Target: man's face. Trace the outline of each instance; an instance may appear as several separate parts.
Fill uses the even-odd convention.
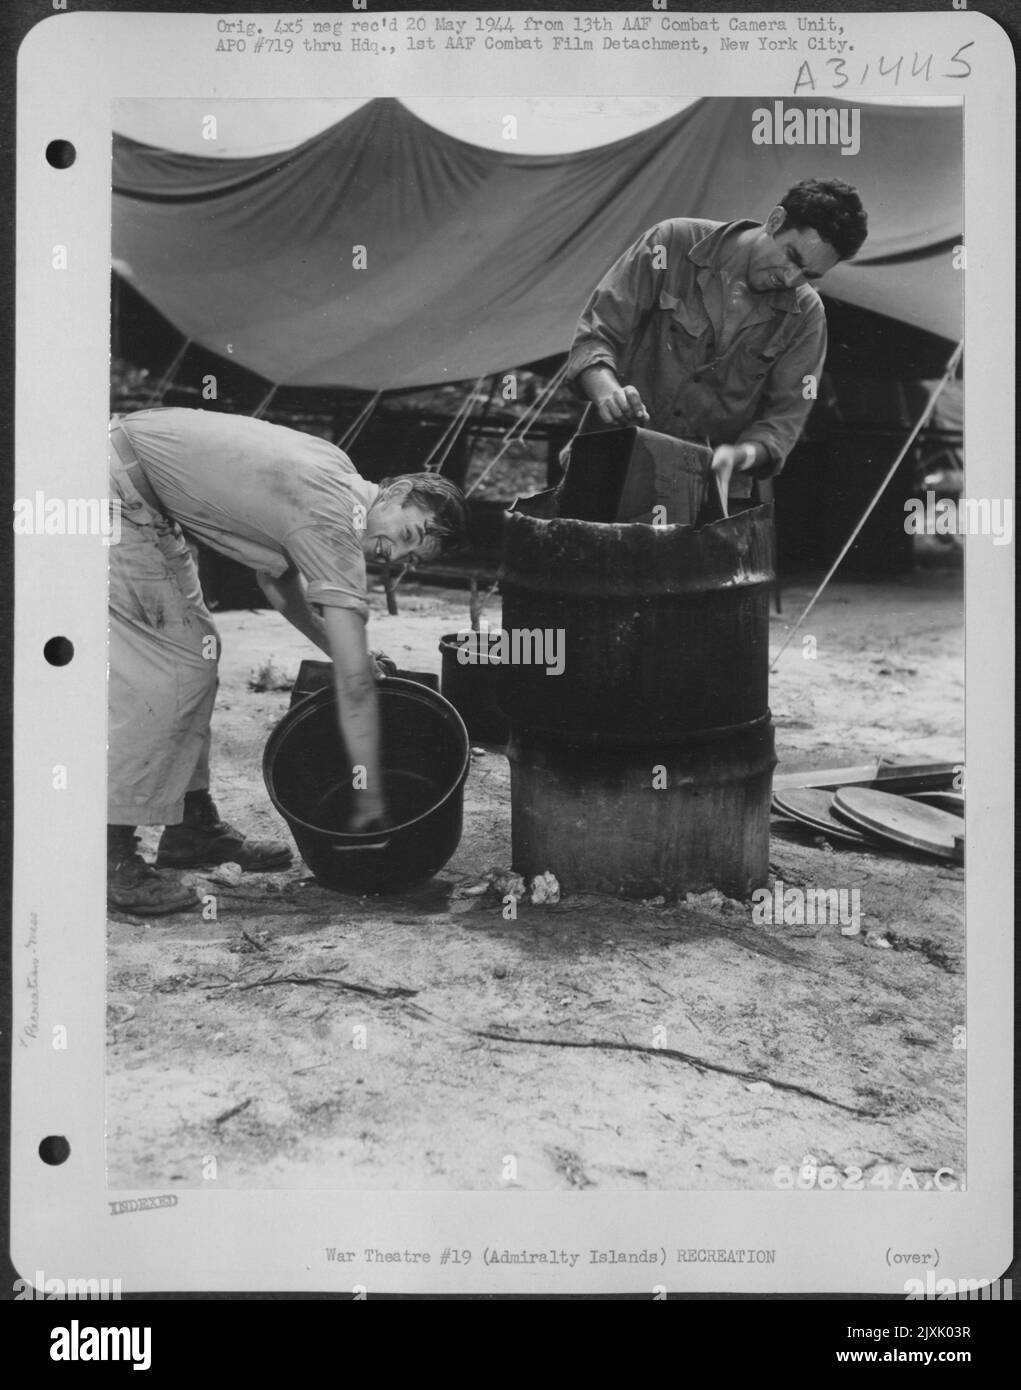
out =
[[[821,239],[817,231],[811,228],[796,230],[785,227],[786,218],[783,208],[774,208],[750,250],[747,271],[747,281],[750,289],[757,293],[767,293],[778,289],[795,288],[805,284],[814,284],[839,261],[839,256],[830,244]]]
[[[432,530],[433,520],[432,512],[413,502],[407,502],[405,490],[398,485],[390,494],[377,500],[369,510],[362,539],[362,549],[367,559],[414,562],[435,559],[440,552],[441,540]]]

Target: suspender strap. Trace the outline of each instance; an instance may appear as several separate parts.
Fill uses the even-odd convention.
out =
[[[110,426],[109,436],[111,445],[118,456],[131,482],[147,505],[160,514],[165,514],[166,510],[146,477],[131,445],[129,438],[119,423],[115,423]]]

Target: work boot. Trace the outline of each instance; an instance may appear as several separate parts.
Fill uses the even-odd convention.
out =
[[[285,842],[255,840],[221,820],[215,804],[207,792],[186,794],[184,819],[181,824],[165,827],[158,846],[156,868],[202,868],[232,862],[249,871],[269,871],[287,868],[292,863],[292,852]]]
[[[131,914],[145,917],[201,908],[201,899],[196,890],[182,883],[173,877],[159,873],[143,859],[134,847],[138,837],[133,837],[131,851],[107,854],[107,898],[109,907]]]

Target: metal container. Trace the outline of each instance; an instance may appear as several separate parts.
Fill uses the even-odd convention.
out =
[[[509,734],[509,721],[500,708],[499,694],[505,670],[501,661],[489,661],[488,642],[484,633],[462,634],[451,633],[444,636],[439,645],[441,660],[440,692],[457,710],[463,719],[471,738],[477,742],[505,744]]]
[[[551,870],[566,890],[645,897],[717,890],[743,900],[768,880],[771,780],[775,759],[772,722],[769,713],[747,724],[722,728],[668,746],[612,749],[559,745],[512,733],[507,753],[511,765],[512,867],[526,878]]]
[[[600,428],[576,435],[571,442],[567,472],[557,488],[559,516],[596,522],[658,521],[673,524],[695,524],[710,491],[712,451],[703,446],[639,427]],[[655,505],[661,508],[659,517],[652,515]]]
[[[333,687],[333,662],[327,661],[304,659],[300,664],[298,673],[291,691],[290,706],[294,706],[298,701],[319,690]],[[395,668],[392,674],[401,679],[411,681],[424,685],[434,691],[439,692],[439,677],[433,673],[406,670]]]
[[[271,800],[288,823],[303,858],[322,886],[346,892],[386,892],[437,873],[456,850],[462,831],[463,789],[470,762],[468,734],[456,710],[440,695],[417,683],[389,677],[377,683],[381,725],[382,774],[393,825],[380,833],[350,834],[343,831],[355,799],[349,761],[340,739],[333,690],[325,687],[295,703],[271,734],[264,752],[263,773]]]
[[[498,697],[516,729],[533,736],[608,747],[676,743],[703,731],[760,720],[768,709],[768,608],[772,574],[772,504],[755,507],[702,527],[589,522],[556,516],[556,494],[552,491],[517,501],[506,517],[504,537],[503,622],[505,630],[560,630],[565,658],[563,673],[550,677],[540,665],[509,665]]]

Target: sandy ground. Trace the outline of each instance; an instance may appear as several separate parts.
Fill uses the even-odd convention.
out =
[[[434,880],[395,899],[351,898],[318,887],[299,860],[288,874],[246,876],[235,888],[192,877],[217,899],[217,919],[111,920],[109,937],[108,1174],[115,1188],[203,1186],[203,1161],[215,1155],[220,1185],[264,1187],[614,1189],[771,1188],[777,1168],[813,1158],[847,1171],[840,1182],[880,1184],[908,1167],[921,1188],[944,1166],[964,1174],[964,1057],[953,1032],[964,1020],[963,872],[949,864],[845,848],[775,820],[770,867],[786,885],[861,888],[862,934],[845,938],[836,927],[756,926],[748,905],[656,905],[575,894],[555,907],[522,906],[517,921],[504,920],[498,900],[457,896],[459,889],[510,858],[509,768],[497,746],[475,754],[465,793],[465,832],[454,858]],[[964,749],[961,573],[934,570],[890,582],[834,584],[806,626],[817,655],[810,660],[800,634],[781,662],[770,691],[781,770],[861,763],[878,756],[956,761]],[[274,613],[220,614],[224,651],[214,734],[214,788],[224,814],[256,836],[288,836],[263,787],[260,755],[269,730],[286,711],[289,694],[248,690],[249,671],[270,658],[293,675],[302,657],[319,655]],[[439,670],[438,638],[466,623],[466,593],[404,586],[397,618],[374,593],[371,642],[406,668]],[[771,620],[774,650],[811,591],[796,583],[783,591],[784,616]],[[890,949],[867,945],[869,932],[882,933]]]

